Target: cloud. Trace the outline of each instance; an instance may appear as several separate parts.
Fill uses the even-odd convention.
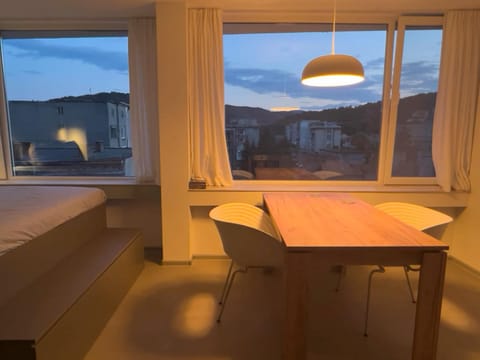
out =
[[[104,70],[112,70],[122,72],[128,72],[128,58],[126,52],[106,50],[91,46],[74,46],[54,44],[49,42],[36,39],[11,39],[4,45],[16,48],[14,56],[21,57],[26,57],[34,59],[47,58],[51,58],[82,61],[82,62],[96,66]]]
[[[381,77],[376,75],[366,79],[363,83],[345,88],[323,88],[309,87],[300,83],[300,74],[294,74],[290,72],[276,69],[238,68],[233,68],[225,66],[225,82],[230,85],[242,87],[260,94],[274,94],[283,93],[288,96],[294,98],[302,98],[335,99],[340,102],[350,104],[354,104],[370,102],[379,100],[379,91],[375,88],[380,86],[381,93]]]
[[[414,94],[429,92],[433,92],[437,90],[439,66],[435,63],[424,61],[418,61],[416,62],[411,62],[402,64],[401,81],[401,90],[403,93]]]
[[[326,88],[309,87],[301,84],[299,74],[277,69],[243,68],[235,68],[225,63],[225,82],[229,85],[241,87],[262,95],[282,93],[286,96],[297,99],[304,98],[317,99],[322,102],[326,99],[335,99],[336,105],[341,104],[346,106],[378,101],[382,98],[384,70],[384,58],[372,59],[364,64],[366,79],[362,83],[348,87]],[[423,61],[403,63],[401,87],[404,94],[416,94],[437,91],[438,65]]]

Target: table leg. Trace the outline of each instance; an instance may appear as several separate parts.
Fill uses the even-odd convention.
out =
[[[432,360],[436,359],[438,337],[441,309],[446,263],[446,252],[424,253],[420,274],[415,324],[412,359],[415,360]]]
[[[302,253],[287,253],[286,258],[286,263],[284,275],[285,287],[285,297],[286,303],[284,323],[283,356],[283,360],[305,360],[307,351],[306,347],[307,311],[308,292],[307,280],[308,254]]]

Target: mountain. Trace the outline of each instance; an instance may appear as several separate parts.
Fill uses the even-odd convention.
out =
[[[69,96],[58,98],[48,100],[48,102],[73,102],[71,101],[80,102],[105,102],[120,103],[124,103],[129,104],[129,93],[111,92],[103,92],[99,93],[77,96]]]
[[[225,104],[225,113],[227,121],[230,119],[256,119],[260,126],[270,125],[288,116],[291,112],[274,112],[257,107],[237,106]]]
[[[379,134],[381,123],[382,101],[369,103],[353,107],[344,107],[314,111],[306,111],[272,112],[261,108],[227,105],[225,107],[225,115],[227,126],[230,120],[247,119],[256,119],[258,124],[262,126],[276,125],[281,127],[291,123],[303,120],[314,120],[335,122],[342,125],[343,132],[350,135],[359,132],[375,133]],[[401,123],[408,121],[415,111],[434,109],[436,93],[424,93],[403,98],[399,100],[398,115],[398,121]],[[428,115],[433,116],[431,110]]]

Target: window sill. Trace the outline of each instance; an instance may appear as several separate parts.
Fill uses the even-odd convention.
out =
[[[199,206],[215,205],[230,201],[243,201],[255,203],[262,203],[262,193],[267,192],[287,191],[292,192],[348,192],[368,202],[375,203],[387,201],[405,201],[414,202],[425,206],[438,207],[467,207],[469,193],[463,192],[443,192],[437,185],[380,185],[374,182],[362,183],[355,182],[335,183],[299,182],[277,181],[273,182],[265,181],[235,181],[233,185],[228,187],[215,187],[211,186],[204,189],[193,189],[188,191],[190,206]]]
[[[340,191],[353,192],[442,192],[439,186],[435,185],[380,185],[375,182],[361,182],[363,183],[349,181],[337,182],[330,182],[324,181],[320,183],[319,181],[240,181],[236,180],[232,186],[225,187],[215,186],[209,186],[205,189],[189,189],[192,191],[278,191],[307,191],[336,192]]]

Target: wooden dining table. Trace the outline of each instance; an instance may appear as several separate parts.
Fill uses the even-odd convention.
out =
[[[421,265],[413,338],[412,360],[432,360],[436,358],[437,345],[446,261],[446,252],[448,245],[399,221],[365,202],[348,194],[340,193],[320,193],[300,192],[294,193],[277,192],[263,194],[264,203],[286,247],[284,280],[285,284],[285,311],[283,341],[283,360],[302,360],[307,358],[307,349],[306,332],[308,320],[307,306],[308,298],[308,285],[307,276],[312,266],[337,264],[350,265],[384,265],[388,266]]]

